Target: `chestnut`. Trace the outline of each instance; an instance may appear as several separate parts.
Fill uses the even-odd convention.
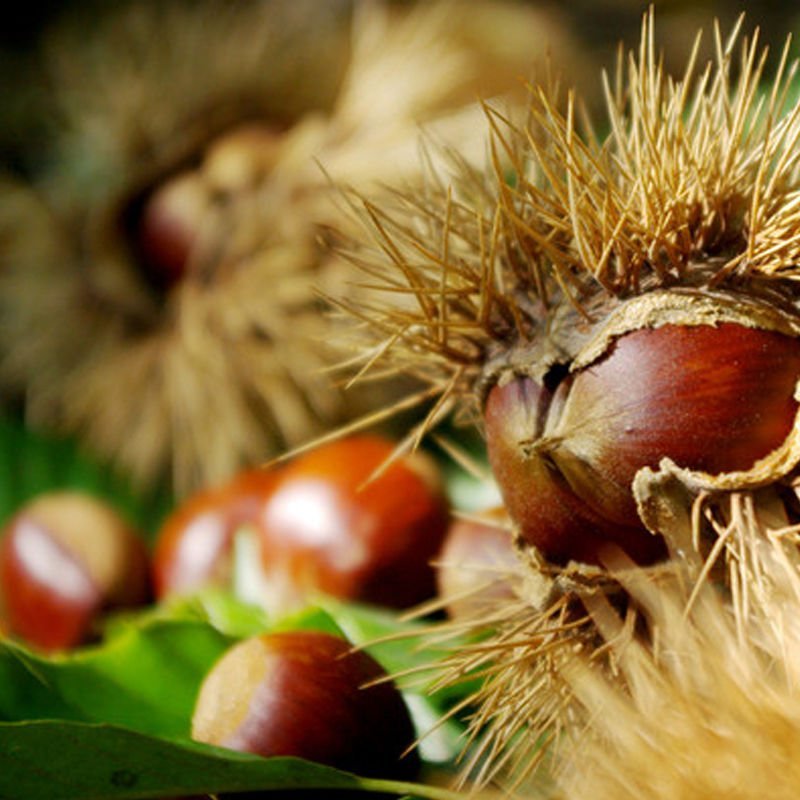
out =
[[[210,190],[198,173],[187,170],[173,176],[156,188],[143,200],[134,233],[134,238],[147,273],[157,285],[167,288],[179,282],[183,277],[194,252],[200,242],[212,208],[212,198]]]
[[[274,165],[283,139],[282,131],[272,125],[251,123],[238,126],[210,142],[196,163],[165,177],[148,191],[131,209],[133,248],[142,261],[145,272],[158,288],[168,289],[181,281],[194,265],[208,255],[218,258],[220,253],[209,253],[226,215],[230,215],[231,196],[252,189]]]
[[[352,436],[320,447],[301,455],[284,467],[260,513],[259,528],[267,607],[279,613],[299,605],[315,589],[338,597],[395,608],[405,608],[435,596],[435,569],[432,563],[440,548],[448,526],[449,509],[434,462],[422,453],[401,457],[375,476],[394,451],[395,443],[378,436]]]
[[[0,613],[9,632],[46,651],[72,647],[88,641],[96,632],[95,627],[100,615],[108,609],[143,604],[149,599],[147,551],[144,542],[107,503],[81,492],[59,491],[40,495],[20,509],[5,526],[0,544]]]
[[[376,661],[364,651],[353,651],[347,640],[327,633],[312,631],[272,632],[241,641],[224,654],[207,675],[199,691],[192,720],[192,737],[197,741],[264,756],[295,756],[368,777],[413,779],[419,767],[419,757],[413,747],[415,731],[403,697]]]
[[[512,532],[505,508],[495,507],[468,518],[456,518],[451,522],[440,553],[436,561],[438,595],[445,604],[446,611],[451,618],[468,618],[479,614],[491,604],[513,597],[513,591],[507,579],[509,574],[518,571],[518,559],[514,549]]]
[[[244,525],[255,522],[265,498],[273,488],[277,472],[268,470],[245,469],[223,485],[197,492],[176,508],[163,523],[157,535],[152,562],[154,588],[157,597],[190,593],[209,585],[226,586],[232,582],[232,553],[235,533]]]
[[[613,340],[599,359],[570,373],[553,388],[521,374],[503,378],[489,391],[485,405],[485,424],[489,457],[505,503],[522,539],[535,546],[550,560],[560,564],[570,560],[601,564],[610,545],[617,546],[639,563],[648,564],[664,556],[665,544],[641,524],[632,490],[633,479],[642,467],[656,468],[665,456],[682,468],[712,474],[746,471],[784,444],[793,428],[798,410],[795,391],[800,373],[800,341],[789,335],[724,321],[716,325],[667,325],[630,331]]]

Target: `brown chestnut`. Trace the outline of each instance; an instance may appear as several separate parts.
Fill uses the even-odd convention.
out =
[[[327,633],[311,631],[288,631],[261,635],[239,642],[215,664],[203,682],[196,703],[192,723],[192,737],[198,741],[265,756],[295,756],[369,777],[413,779],[420,762],[413,747],[415,730],[401,695],[375,660],[364,651],[353,651],[348,641]]]
[[[144,542],[108,504],[80,492],[54,492],[39,496],[19,510],[6,525],[0,545],[0,611],[10,634],[19,636],[31,644],[46,650],[68,648],[88,641],[94,634],[99,616],[108,609],[142,604],[149,599],[147,554]]]
[[[318,448],[298,457],[284,468],[262,510],[259,525],[267,607],[282,612],[303,602],[310,592],[317,590],[340,597],[396,608],[406,608],[435,595],[435,570],[432,563],[441,546],[449,520],[449,508],[432,461],[420,453],[400,458],[375,477],[375,473],[393,453],[395,443],[377,436],[353,436]]]
[[[191,267],[194,260],[201,260],[216,242],[226,209],[230,214],[231,195],[251,189],[273,166],[284,136],[275,126],[253,123],[237,127],[209,143],[198,163],[168,176],[159,184],[151,188],[132,210],[132,233],[134,248],[148,275],[159,288],[168,289],[182,280]]]
[[[152,562],[154,587],[157,598],[178,594],[187,594],[209,585],[226,586],[232,582],[232,553],[235,533],[244,525],[256,522],[263,503],[275,484],[277,472],[259,469],[243,470],[225,484],[198,492],[189,498],[167,517],[157,536]]]
[[[510,524],[505,508],[492,508],[470,518],[456,518],[451,523],[436,563],[438,595],[446,605],[447,614],[452,618],[473,617],[495,602],[513,597],[513,591],[507,579],[509,574],[516,571],[518,559],[514,549]]]
[[[173,177],[155,190],[144,200],[135,234],[137,243],[148,274],[161,286],[168,287],[178,282],[184,275],[193,252],[201,239],[204,220],[211,211],[212,199],[208,188],[198,174],[191,172],[184,172]]]
[[[782,445],[792,430],[799,406],[794,394],[800,373],[800,341],[788,335],[727,322],[716,325],[666,325],[631,331],[616,338],[598,360],[566,376],[553,390],[523,375],[500,381],[489,392],[484,410],[489,457],[507,508],[523,539],[534,545],[549,559],[560,564],[572,559],[592,563],[601,562],[609,545],[618,546],[639,563],[650,563],[665,554],[663,542],[644,528],[639,518],[632,491],[633,478],[642,467],[656,467],[665,456],[683,468],[714,474],[746,470]]]

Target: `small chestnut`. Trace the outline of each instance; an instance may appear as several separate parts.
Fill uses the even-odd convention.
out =
[[[746,470],[782,445],[792,430],[799,406],[794,394],[800,374],[800,340],[787,335],[726,322],[715,325],[666,325],[629,331],[615,339],[599,359],[569,374],[553,389],[522,375],[499,381],[488,393],[484,415],[489,457],[506,506],[522,537],[554,562],[602,562],[609,544],[618,546],[638,563],[651,563],[665,554],[663,541],[645,529],[639,518],[632,491],[633,478],[642,467],[655,467],[667,456],[680,467],[715,474]]]
[[[259,528],[267,607],[281,612],[299,604],[315,589],[339,597],[396,608],[406,608],[435,595],[435,570],[432,563],[441,546],[449,521],[449,508],[433,461],[420,453],[400,458],[375,477],[375,473],[393,453],[395,443],[377,436],[353,436],[318,448],[296,458],[283,469],[259,516]]]
[[[295,756],[369,777],[412,779],[420,766],[417,752],[411,748],[415,740],[414,726],[400,693],[375,660],[364,651],[354,651],[345,639],[317,631],[289,631],[264,634],[237,643],[214,665],[201,686],[192,718],[192,737],[197,741],[264,756]]]
[[[224,484],[195,493],[173,511],[162,524],[155,543],[152,563],[154,588],[157,597],[190,593],[209,585],[226,586],[232,583],[232,554],[235,533],[244,525],[256,522],[261,506],[275,484],[276,471],[249,469],[241,472]]]
[[[441,550],[436,562],[438,595],[446,605],[447,614],[452,618],[466,618],[482,612],[489,604],[513,597],[513,591],[507,579],[509,573],[517,571],[518,559],[513,546],[512,533],[506,510],[502,508],[491,508],[471,518],[455,518],[450,525]]]
[[[64,491],[42,494],[20,509],[6,525],[0,544],[0,613],[9,632],[44,650],[69,648],[88,641],[96,633],[95,626],[101,614],[111,608],[144,604],[149,598],[147,553],[144,542],[109,505],[84,493]]]
[[[134,250],[141,259],[146,273],[158,288],[168,289],[182,280],[195,261],[200,261],[207,255],[220,256],[209,248],[218,246],[216,234],[221,234],[225,213],[230,214],[233,195],[252,189],[274,165],[280,146],[284,140],[281,130],[272,125],[251,123],[230,130],[209,143],[197,162],[164,178],[161,183],[151,188],[131,210],[131,231]]]
[[[186,171],[173,176],[155,189],[143,200],[134,233],[135,241],[148,275],[160,286],[168,288],[181,280],[186,272],[190,260],[200,241],[212,207],[212,197],[209,188],[197,172]]]

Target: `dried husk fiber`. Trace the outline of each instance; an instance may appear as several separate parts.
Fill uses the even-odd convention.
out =
[[[542,378],[555,365],[577,370],[591,365],[625,332],[667,324],[712,325],[727,321],[798,336],[800,103],[788,101],[795,69],[785,48],[770,83],[762,82],[766,58],[756,35],[739,45],[739,25],[727,40],[715,29],[716,60],[704,67],[691,60],[681,78],[666,75],[658,55],[653,14],[646,15],[639,51],[620,61],[615,80],[604,78],[608,109],[607,136],[579,119],[579,102],[570,94],[563,103],[546,87],[531,86],[529,116],[523,124],[487,104],[491,156],[484,171],[452,158],[449,175],[432,169],[424,190],[364,201],[364,236],[352,245],[352,258],[383,291],[383,300],[364,305],[335,297],[336,306],[359,321],[351,346],[362,349],[361,369],[410,374],[429,386],[427,420],[408,434],[410,447],[450,413],[479,426],[487,388],[508,373]],[[463,757],[465,782],[499,785],[524,797],[759,797],[776,785],[776,796],[795,797],[800,787],[795,763],[800,727],[796,697],[798,582],[798,421],[784,443],[750,469],[718,476],[688,471],[667,460],[639,472],[632,487],[643,523],[668,541],[670,560],[646,569],[613,558],[602,567],[548,565],[536,550],[518,539],[519,566],[507,579],[517,597],[483,609],[471,620],[456,620],[431,628],[430,637],[448,653],[435,668],[435,687],[480,677],[479,687],[453,714],[466,714],[471,732]]]

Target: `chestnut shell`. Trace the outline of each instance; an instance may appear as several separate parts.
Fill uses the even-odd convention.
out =
[[[409,750],[415,740],[415,730],[401,695],[377,662],[365,651],[354,651],[345,639],[318,631],[289,631],[264,634],[238,643],[212,669],[201,687],[193,716],[192,735],[197,740],[263,756],[295,756],[371,777],[412,779],[420,764],[416,750]]]
[[[728,322],[712,325],[674,325],[634,330],[613,340],[601,358],[565,377],[553,390],[523,375],[493,386],[485,403],[485,423],[489,458],[510,514],[524,540],[536,546],[546,558],[559,564],[571,560],[601,564],[612,546],[620,548],[641,565],[651,563],[666,555],[665,544],[641,524],[632,491],[633,478],[642,467],[656,468],[664,457],[680,467],[712,474],[745,471],[785,443],[794,426],[799,404],[794,395],[800,372],[800,342],[789,335]]]

